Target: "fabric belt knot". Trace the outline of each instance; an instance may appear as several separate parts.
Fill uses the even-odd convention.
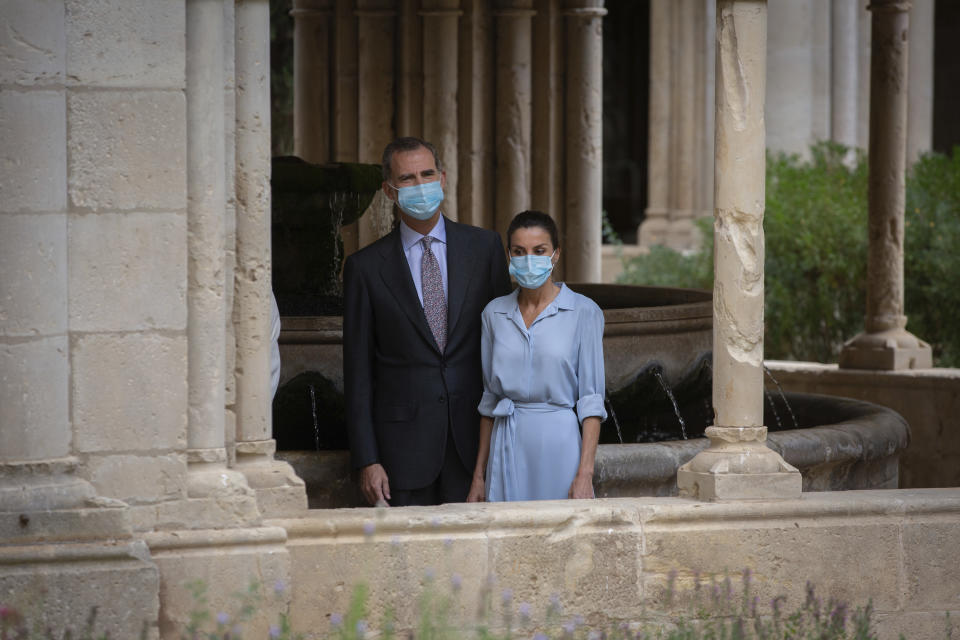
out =
[[[442,276],[438,261],[431,249],[431,244],[434,238],[425,235],[421,241],[423,248],[423,253],[421,261],[421,279],[424,314],[440,352],[444,351],[447,338],[447,305],[444,294]]]
[[[549,412],[573,408],[544,402],[515,402],[507,396],[500,399],[492,412],[495,419],[491,441],[491,448],[487,474],[490,483],[487,489],[487,499],[491,501],[510,501],[520,499],[517,483],[516,443],[517,427],[516,412],[519,410]],[[494,469],[498,469],[501,473],[492,473]],[[503,483],[498,482],[499,477],[503,479]]]

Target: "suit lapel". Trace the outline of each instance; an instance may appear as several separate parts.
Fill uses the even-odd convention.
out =
[[[473,276],[474,255],[475,247],[471,246],[462,225],[445,219],[447,239],[448,305],[448,345],[453,335]]]
[[[388,289],[411,322],[434,349],[439,349],[426,320],[410,271],[409,265],[404,253],[398,227],[392,231],[388,242],[381,245],[381,254],[383,258],[383,263],[380,270],[380,275]]]

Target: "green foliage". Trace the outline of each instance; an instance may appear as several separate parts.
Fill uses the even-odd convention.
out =
[[[766,247],[765,266],[765,352],[767,358],[835,362],[844,342],[863,330],[868,244],[867,163],[863,153],[829,142],[812,145],[809,161],[795,155],[769,154],[767,164],[765,222]],[[960,366],[960,287],[955,286],[960,274],[960,166],[960,146],[949,156],[928,153],[915,164],[907,178],[905,229],[905,308],[911,332],[932,344],[936,366]],[[700,220],[704,241],[703,250],[685,255],[660,246],[626,264],[621,283],[712,289],[712,236],[708,220]]]
[[[712,220],[706,218],[695,221],[703,239],[703,245],[700,251],[682,253],[659,245],[651,247],[649,254],[637,257],[625,263],[624,272],[617,281],[622,283],[655,286],[712,289],[713,283],[713,245]]]
[[[960,165],[960,146],[953,148],[952,155],[930,154],[923,156],[913,167],[907,182],[905,228],[905,307],[909,319],[908,330],[932,344],[935,362],[940,366],[960,367],[960,288],[957,283],[960,278]]]
[[[845,163],[851,152],[841,145],[827,142],[811,146],[811,160],[803,161],[796,155],[772,154],[768,157],[765,218],[766,248],[765,350],[768,358],[812,360],[822,362],[835,361],[844,341],[862,331],[865,302],[867,239],[867,164],[861,152],[856,155],[852,168]]]

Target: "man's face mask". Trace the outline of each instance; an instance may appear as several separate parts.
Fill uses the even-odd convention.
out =
[[[444,197],[440,181],[436,181],[402,187],[394,187],[397,192],[397,204],[403,212],[418,220],[426,220],[432,217],[438,208]]]

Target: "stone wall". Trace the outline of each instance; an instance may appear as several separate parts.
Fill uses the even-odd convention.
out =
[[[511,589],[515,625],[518,603],[527,602],[540,623],[554,593],[559,596],[564,611],[557,625],[580,615],[589,626],[644,622],[662,623],[693,615],[689,600],[681,596],[693,590],[697,576],[707,592],[712,578],[719,583],[749,567],[762,609],[775,595],[787,595],[786,610],[801,606],[809,579],[824,601],[831,596],[857,607],[872,601],[879,638],[943,638],[946,611],[955,619],[960,607],[960,563],[948,542],[960,534],[960,497],[955,490],[812,493],[791,501],[704,504],[678,499],[609,499],[571,503],[551,502],[429,508],[339,510],[313,513],[307,518],[275,522],[287,529],[296,590],[290,612],[294,628],[320,633],[330,629],[332,615],[346,613],[353,585],[363,580],[370,587],[367,618],[374,627],[387,607],[394,607],[399,630],[415,627],[415,603],[425,584],[434,579],[438,593],[451,593],[451,579],[460,580],[452,616],[473,623],[483,590],[491,591],[493,625],[502,624],[501,590]],[[677,599],[668,603],[666,590],[675,571]],[[739,580],[735,580],[735,606],[739,606]]]

